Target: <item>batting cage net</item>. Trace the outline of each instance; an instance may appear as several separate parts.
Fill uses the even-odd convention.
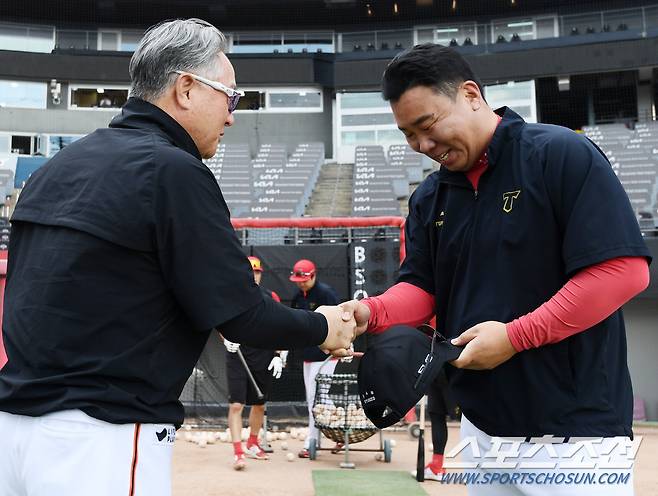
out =
[[[260,259],[264,269],[261,286],[278,294],[283,304],[289,305],[298,289],[289,279],[292,266],[300,259],[311,259],[317,267],[317,279],[333,287],[342,301],[380,294],[393,284],[397,276],[404,249],[403,217],[371,217],[364,218],[236,219],[232,220],[246,256],[254,255]],[[225,425],[228,408],[228,393],[226,363],[227,352],[219,335],[213,332],[182,393],[181,400],[185,406],[188,421],[211,425]],[[267,404],[268,421],[274,423],[306,418],[308,414],[303,377],[302,349],[290,351],[281,378],[273,381]],[[355,374],[358,360],[350,364],[340,362],[335,373]],[[367,337],[361,336],[355,344],[356,351],[364,351],[367,346]]]

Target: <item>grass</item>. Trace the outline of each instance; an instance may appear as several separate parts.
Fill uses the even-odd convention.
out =
[[[317,496],[333,496],[337,495],[344,496],[425,496],[426,494],[408,472],[398,471],[351,470],[342,469],[338,470],[313,470],[313,480]]]

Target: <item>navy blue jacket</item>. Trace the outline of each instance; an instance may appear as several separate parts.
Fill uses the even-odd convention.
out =
[[[649,256],[628,198],[605,156],[589,139],[563,127],[526,123],[511,110],[503,108],[496,111],[503,117],[488,148],[489,167],[481,177],[477,192],[463,173],[442,169],[429,176],[411,197],[406,229],[406,258],[401,268],[399,281],[411,283],[435,295],[438,330],[450,338],[483,321],[508,322],[534,310],[553,296],[578,270],[620,256]],[[621,309],[595,326],[558,343],[518,353],[508,361],[489,371],[460,370],[449,366],[448,374],[455,397],[467,417],[480,429],[490,435],[519,436],[603,436],[632,435],[632,388],[626,360],[626,338]]]

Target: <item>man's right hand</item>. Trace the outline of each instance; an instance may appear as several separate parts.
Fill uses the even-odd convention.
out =
[[[344,357],[352,355],[349,349],[353,341],[357,337],[356,323],[353,314],[339,306],[320,306],[315,311],[324,315],[327,321],[328,327],[328,333],[326,339],[319,347],[324,351],[331,354],[336,357]]]
[[[366,305],[358,300],[355,299],[341,303],[339,306],[344,311],[354,316],[357,326],[356,330],[357,336],[362,334],[366,331],[371,314],[370,308]]]
[[[224,339],[224,344],[228,352],[232,353],[236,353],[241,345],[238,343],[234,343],[226,339]]]

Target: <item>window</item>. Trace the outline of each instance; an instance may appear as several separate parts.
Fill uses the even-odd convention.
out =
[[[236,110],[237,112],[256,111],[267,113],[290,113],[323,112],[323,96],[322,91],[316,88],[299,88],[253,88],[251,89],[239,88],[245,91],[245,96],[240,99]]]
[[[271,108],[310,109],[322,110],[322,92],[317,90],[289,92],[277,92],[273,91],[269,92],[269,102]]]
[[[47,85],[44,83],[34,82],[16,81],[0,80],[0,107],[21,108],[46,109],[47,105]]]
[[[75,109],[118,109],[126,103],[129,90],[125,88],[83,87],[71,86],[70,93],[70,108]]]
[[[39,148],[39,140],[38,136],[34,135],[11,135],[11,153],[19,154],[24,155],[31,155],[36,152]]]
[[[369,126],[376,125],[395,124],[395,120],[391,111],[386,113],[357,114],[351,115],[344,115],[342,119],[342,125],[347,126]]]
[[[73,30],[56,30],[56,43],[59,48],[64,49],[92,50],[96,50],[98,46],[98,33],[95,31]]]
[[[245,90],[245,96],[241,97],[238,103],[236,110],[239,111],[250,110],[252,111],[259,110],[265,107],[265,92],[257,91],[251,91]]]
[[[388,106],[388,103],[383,100],[380,92],[370,92],[366,93],[345,93],[341,95],[341,109],[372,108],[379,108],[383,106]]]
[[[54,155],[61,150],[81,137],[82,136],[69,136],[51,135],[48,139],[48,155],[49,157]]]
[[[13,24],[0,24],[0,49],[9,50],[50,53],[54,47],[54,40],[55,32],[54,27],[48,26],[32,26]]]
[[[535,80],[517,82],[513,81],[501,84],[485,86],[485,95],[488,103],[493,109],[503,106],[507,106],[519,114],[527,122],[537,122],[537,108],[535,94]]]
[[[143,33],[138,31],[134,32],[130,31],[122,31],[121,36],[120,51],[134,52],[137,47],[143,36]]]
[[[375,131],[346,131],[341,133],[341,140],[343,145],[352,145],[367,144],[371,144],[375,143]]]

